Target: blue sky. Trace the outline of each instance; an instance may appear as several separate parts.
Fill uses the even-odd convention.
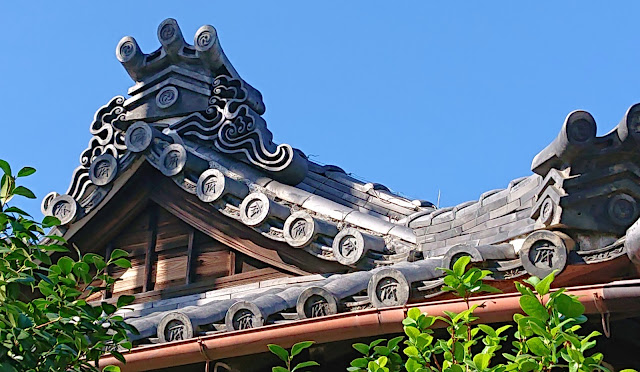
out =
[[[567,113],[578,108],[592,112],[597,121],[599,135],[607,132],[617,124],[629,106],[640,101],[640,85],[637,16],[640,12],[640,2],[552,1],[547,2],[479,1],[404,2],[348,1],[215,1],[189,2],[175,1],[37,2],[2,1],[0,6],[3,22],[0,44],[0,158],[10,161],[15,169],[28,164],[39,169],[26,183],[40,198],[50,191],[65,192],[80,155],[91,137],[88,128],[95,111],[116,95],[125,95],[132,82],[113,54],[120,37],[133,35],[147,54],[157,48],[156,27],[168,16],[177,19],[188,42],[203,23],[215,26],[226,54],[244,79],[262,92],[267,108],[266,119],[276,142],[291,144],[321,163],[335,164],[365,180],[382,183],[408,197],[436,201],[440,190],[442,207],[477,198],[484,191],[505,187],[511,179],[530,174],[531,159],[556,136]],[[39,217],[39,201],[21,204]]]

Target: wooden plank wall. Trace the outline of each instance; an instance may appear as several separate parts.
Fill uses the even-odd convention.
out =
[[[110,274],[118,279],[111,294],[101,294],[106,297],[117,296],[121,294],[137,294],[140,303],[157,297],[166,298],[168,292],[172,293],[171,297],[194,292],[226,287],[238,284],[244,284],[273,278],[291,276],[269,265],[233,250],[221,243],[199,232],[156,204],[151,203],[108,244],[108,249],[121,249],[128,252],[133,267],[126,269],[110,267]]]

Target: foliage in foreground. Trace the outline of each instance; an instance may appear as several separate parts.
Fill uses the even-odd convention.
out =
[[[277,356],[284,362],[286,367],[277,366],[272,368],[272,372],[291,372],[301,370],[302,368],[306,368],[320,365],[314,361],[307,361],[299,363],[292,367],[292,362],[293,358],[305,349],[309,348],[314,342],[308,341],[303,341],[296,344],[292,346],[290,354],[283,348],[278,345],[273,344],[269,344],[268,347],[271,352]]]
[[[137,333],[135,329],[124,322],[122,317],[114,315],[117,310],[133,301],[133,296],[120,296],[115,304],[102,303],[94,306],[83,300],[89,295],[112,287],[115,280],[106,274],[107,265],[113,265],[125,268],[131,267],[126,252],[115,249],[108,260],[96,254],[82,254],[76,249],[76,259],[71,257],[64,238],[54,235],[47,235],[45,230],[60,223],[55,217],[45,217],[41,223],[32,220],[31,216],[19,208],[8,204],[16,196],[34,199],[35,195],[28,189],[15,183],[21,179],[34,173],[35,169],[28,167],[23,168],[14,176],[8,163],[0,159],[0,167],[3,173],[0,190],[0,371],[98,371],[93,363],[108,351],[115,357],[125,362],[118,348],[130,349],[132,345],[127,339],[127,332]],[[104,371],[120,371],[117,367],[107,366]],[[51,257],[59,257],[54,265]]]
[[[525,314],[513,314],[514,325],[506,325],[496,329],[486,324],[474,324],[478,319],[473,312],[481,305],[469,303],[471,295],[483,292],[500,292],[481,281],[491,272],[472,267],[467,270],[471,258],[465,256],[457,260],[452,269],[441,269],[446,273],[443,290],[452,292],[465,301],[467,309],[459,313],[445,311],[445,316],[431,316],[415,308],[410,309],[403,322],[404,332],[407,337],[403,351],[404,359],[399,352],[399,345],[405,337],[399,336],[384,343],[385,339],[376,340],[369,344],[357,343],[352,346],[363,356],[352,361],[348,372],[392,372],[405,370],[409,372],[474,372],[539,371],[566,370],[574,372],[610,371],[602,365],[603,357],[601,353],[589,353],[600,333],[595,331],[585,336],[580,333],[582,323],[587,320],[584,314],[585,308],[576,297],[567,293],[565,288],[550,292],[554,272],[543,279],[533,277],[515,285],[521,296],[519,300],[520,306]],[[506,363],[494,362],[507,339],[506,331],[515,326],[515,329],[511,352],[501,353]],[[445,322],[448,339],[436,339],[432,327],[437,322]],[[279,367],[274,367],[273,372],[288,371]],[[620,372],[637,372],[630,368]]]

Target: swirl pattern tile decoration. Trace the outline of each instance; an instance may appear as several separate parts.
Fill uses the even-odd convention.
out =
[[[209,100],[209,106],[205,109],[204,117],[198,113],[192,115],[172,126],[177,133],[186,138],[196,140],[212,141],[219,152],[230,154],[243,154],[251,164],[272,172],[278,172],[288,167],[293,160],[294,153],[292,147],[286,144],[276,145],[272,142],[272,134],[266,127],[266,123],[257,111],[265,111],[256,100],[251,100],[251,95],[244,81],[220,74],[214,81],[212,85],[212,94]]]

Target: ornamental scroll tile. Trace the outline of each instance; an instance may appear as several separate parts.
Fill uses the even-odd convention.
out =
[[[429,281],[442,276],[443,272],[438,268],[442,267],[442,260],[433,258],[428,258],[413,263],[405,262],[397,264],[387,268],[383,268],[373,274],[368,283],[367,292],[372,305],[377,308],[392,306],[403,305],[407,303],[409,299],[417,295],[415,288],[417,284],[425,281]],[[440,288],[436,286],[438,293]]]
[[[165,175],[171,177],[178,175],[186,169],[197,175],[201,174],[209,166],[209,162],[187,151],[182,144],[175,143],[165,147],[161,154],[158,162],[158,166],[161,172]]]
[[[238,301],[231,306],[227,312],[225,318],[225,325],[227,330],[242,330],[264,326],[266,318],[261,311],[254,303],[247,301]]]
[[[296,304],[296,311],[300,319],[310,318],[314,318],[338,313],[338,300],[332,293],[321,287],[310,287],[301,293]]]
[[[542,278],[546,276],[555,270],[561,272],[566,266],[569,251],[576,245],[569,236],[560,232],[555,232],[542,230],[534,232],[527,237],[524,241],[521,248],[518,252],[524,268],[529,274]]]
[[[220,171],[216,169],[208,169],[203,172],[198,179],[196,190],[196,194],[201,201],[208,202],[215,202],[226,196],[230,196],[237,200],[243,200],[249,193],[249,189],[247,185],[239,181],[230,178],[226,176]],[[239,204],[234,202],[235,207]]]
[[[257,227],[266,224],[273,224],[279,227],[281,227],[291,212],[288,208],[277,203],[268,198],[265,194],[257,192],[247,195],[240,205],[240,213],[241,221],[248,226]]]
[[[125,155],[126,147],[124,139],[124,132],[117,127],[123,119],[125,111],[123,107],[124,97],[120,96],[116,96],[106,105],[102,107],[95,113],[93,122],[90,126],[90,131],[92,137],[87,148],[81,153],[80,160],[80,165],[73,173],[71,183],[66,193],[77,200],[84,194],[88,186],[92,184],[90,173],[90,168],[94,160],[101,155],[108,154],[117,159]]]
[[[150,149],[152,144],[160,145],[165,144],[171,144],[174,142],[173,138],[161,132],[157,129],[142,121],[137,121],[130,125],[127,129],[125,136],[125,143],[128,150],[135,153],[139,153],[148,152]]]
[[[330,245],[333,238],[338,232],[336,225],[313,217],[306,211],[299,211],[290,215],[285,221],[283,229],[284,237],[286,242],[293,247],[300,248],[311,245],[314,241],[318,240],[317,244],[323,246]]]
[[[410,298],[411,284],[402,272],[396,269],[384,268],[373,275],[369,283],[368,292],[373,307],[379,308],[406,304]]]
[[[116,158],[112,154],[105,153],[95,158],[90,167],[89,172],[89,177],[93,184],[97,186],[104,186],[112,182],[115,178],[117,174],[118,170],[118,163]]]
[[[383,252],[385,247],[385,242],[382,238],[362,232],[354,228],[346,228],[339,232],[335,237],[333,243],[333,247],[334,255],[338,262],[344,265],[350,266],[354,266],[365,257],[366,252],[370,250],[378,252]]]
[[[49,192],[43,199],[41,203],[41,210],[42,214],[46,216],[51,215],[50,208],[52,205],[51,201],[60,195],[56,192]]]
[[[195,337],[194,328],[190,319],[186,314],[179,312],[170,312],[161,319],[157,327],[157,336],[161,342],[165,342],[183,340],[189,339]]]
[[[59,219],[62,226],[73,222],[78,216],[78,207],[77,203],[75,199],[68,195],[59,195],[51,200],[49,204],[48,212],[53,216]]]
[[[272,135],[261,116],[266,110],[260,93],[241,78],[230,63],[220,45],[216,30],[211,26],[202,26],[196,33],[193,45],[187,44],[175,19],[167,19],[158,26],[158,38],[162,47],[150,54],[144,54],[133,37],[123,37],[116,49],[116,56],[136,83],[129,91],[131,97],[124,102],[127,121],[143,120],[153,121],[165,118],[184,117],[170,126],[182,137],[209,146],[265,171],[280,181],[290,184],[298,184],[306,175],[308,168],[307,160],[302,153],[285,144],[277,145],[272,142]]]

